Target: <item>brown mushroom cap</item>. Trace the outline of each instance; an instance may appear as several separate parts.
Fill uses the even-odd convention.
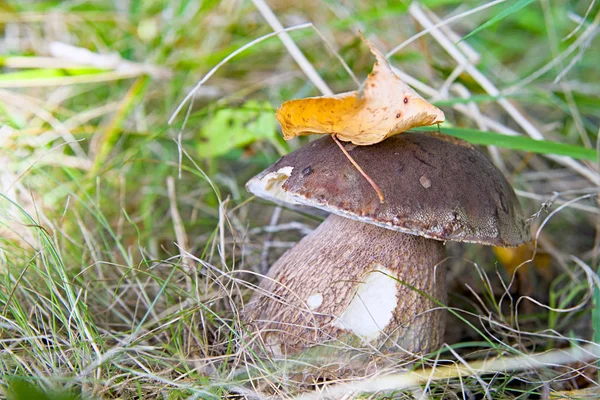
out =
[[[357,146],[347,143],[345,148],[357,162],[381,188],[386,200],[381,204],[375,191],[352,165],[329,136],[321,138],[287,155],[248,182],[247,189],[256,195],[279,203],[314,207],[349,218],[393,230],[439,240],[459,241],[509,247],[518,246],[529,240],[529,229],[514,191],[500,171],[480,152],[467,142],[443,134],[407,132],[371,146]]]

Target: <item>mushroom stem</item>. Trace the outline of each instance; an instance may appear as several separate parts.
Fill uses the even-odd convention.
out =
[[[247,305],[245,315],[253,330],[259,334],[266,349],[274,356],[288,356],[297,354],[310,347],[327,342],[328,353],[337,345],[367,349],[376,349],[385,353],[395,352],[426,353],[439,347],[443,339],[444,327],[444,313],[432,299],[446,303],[446,267],[441,263],[445,257],[445,249],[442,242],[386,229],[331,214],[320,226],[281,257],[272,267],[267,278],[261,282],[260,289]]]

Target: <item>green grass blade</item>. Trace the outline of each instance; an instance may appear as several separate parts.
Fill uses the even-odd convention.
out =
[[[91,170],[89,172],[89,176],[93,176],[99,173],[100,169],[104,166],[105,162],[118,139],[121,128],[127,116],[134,108],[142,98],[149,82],[148,76],[142,76],[135,81],[130,87],[128,92],[124,96],[118,109],[103,135]]]
[[[592,314],[592,326],[594,333],[593,340],[596,344],[600,344],[600,288],[596,285],[594,287],[593,301]],[[600,370],[598,373],[598,379],[600,379]],[[599,277],[600,276],[600,272],[598,272]]]
[[[476,34],[482,30],[503,19],[513,13],[517,12],[528,5],[535,0],[518,0],[510,6],[505,9],[497,14],[492,18],[472,31],[461,39],[459,42],[465,40],[470,37]]]
[[[61,70],[57,69],[37,69],[20,71],[0,74],[0,88],[20,88],[41,87],[64,86],[78,84],[84,84],[105,82],[132,78],[142,75],[138,72],[105,70],[90,68]]]
[[[543,140],[537,140],[523,136],[510,136],[501,134],[494,132],[481,131],[473,129],[457,128],[447,128],[443,127],[439,131],[445,134],[456,137],[477,145],[491,145],[504,148],[542,154],[551,154],[571,157],[575,159],[593,161],[597,161],[597,151],[579,146]],[[425,127],[414,129],[418,131],[438,131],[438,127]]]
[[[77,68],[59,69],[53,68],[31,69],[0,74],[0,81],[29,80],[40,80],[52,78],[57,78],[74,76],[93,75],[106,72],[106,70],[95,68],[86,67],[84,68]]]

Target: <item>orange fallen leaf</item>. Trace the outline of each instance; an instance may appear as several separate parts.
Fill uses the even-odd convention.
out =
[[[425,126],[443,122],[445,118],[442,111],[425,100],[395,74],[382,53],[361,35],[361,37],[377,60],[372,71],[359,90],[330,96],[316,97],[287,101],[277,110],[276,117],[282,127],[284,138],[288,140],[298,136],[317,134],[334,134],[341,140],[351,142],[356,145],[370,145],[380,142],[389,137],[419,126]]]
[[[551,258],[545,253],[541,251],[534,252],[534,249],[532,243],[527,243],[520,246],[512,248],[497,247],[493,247],[493,251],[497,258],[504,267],[508,274],[512,276],[519,267],[518,271],[525,272],[529,264],[527,262],[531,260],[536,270],[544,274],[549,279],[554,278],[546,272],[551,267]]]
[[[540,291],[540,289],[551,282],[555,277],[552,268],[552,258],[541,250],[535,251],[533,244],[530,242],[518,247],[512,248],[493,247],[493,251],[496,257],[507,273],[510,280],[515,279],[516,296],[531,296]],[[527,302],[524,310],[533,311],[531,307],[531,303]]]

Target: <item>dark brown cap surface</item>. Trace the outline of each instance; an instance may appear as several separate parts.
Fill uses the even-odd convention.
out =
[[[386,202],[380,203],[376,192],[352,165],[329,136],[317,140],[283,157],[276,163],[249,181],[247,185],[248,190],[256,195],[276,202],[316,207],[335,214],[394,230],[440,240],[461,241],[500,246],[517,246],[529,240],[529,230],[514,191],[502,174],[483,154],[467,143],[445,135],[407,132],[371,146],[344,145],[350,154],[364,170],[381,188]]]

